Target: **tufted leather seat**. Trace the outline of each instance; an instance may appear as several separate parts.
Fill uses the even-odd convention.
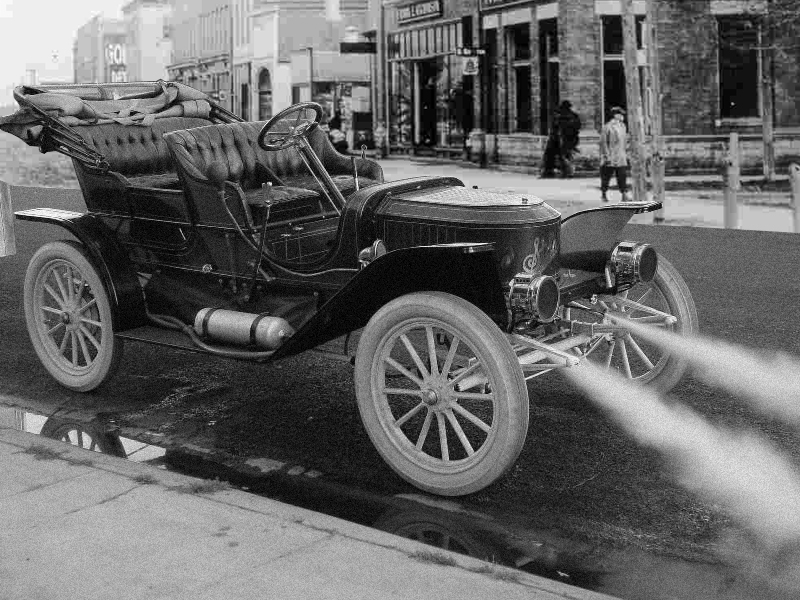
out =
[[[209,121],[201,118],[179,117],[167,117],[160,119],[156,119],[151,126],[127,126],[116,123],[107,123],[73,127],[72,131],[76,132],[92,147],[102,154],[109,164],[111,169],[125,176],[131,184],[136,186],[164,188],[177,186],[178,180],[172,157],[162,136],[167,132],[183,129],[208,125]]]
[[[238,183],[245,193],[259,187],[261,183],[272,180],[274,184],[319,191],[319,185],[309,172],[296,148],[277,151],[265,151],[258,146],[257,137],[265,122],[237,122],[218,124],[166,133],[164,139],[178,166],[186,174],[197,181],[208,181],[208,167],[213,163],[221,163],[227,170],[226,180]],[[308,136],[309,142],[338,187],[344,192],[354,189],[352,165],[349,159],[336,151],[323,131],[316,127]],[[360,186],[366,187],[383,181],[383,170],[376,161],[358,159],[357,164]]]

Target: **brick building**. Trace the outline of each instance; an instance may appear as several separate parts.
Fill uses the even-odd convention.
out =
[[[620,0],[385,0],[381,3],[385,26],[390,147],[392,151],[458,155],[467,154],[474,158],[485,130],[489,159],[505,164],[538,165],[554,108],[563,100],[570,100],[583,121],[579,167],[596,169],[598,133],[612,105],[626,105],[622,47],[622,24]],[[751,0],[657,0],[663,119],[668,168],[705,169],[720,165],[730,131],[741,133],[746,167],[760,161],[762,113],[768,101],[773,104],[778,165],[800,157],[799,49],[794,41],[800,32],[783,33],[788,39],[766,41],[768,33],[752,10],[760,4]],[[646,81],[645,0],[634,0],[640,75]],[[459,48],[481,46],[486,55],[467,58],[458,54]],[[779,50],[757,50],[768,45],[779,45]]]

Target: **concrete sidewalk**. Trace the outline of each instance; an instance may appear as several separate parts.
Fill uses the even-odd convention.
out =
[[[0,512],[7,517],[0,534],[0,596],[3,600],[32,599],[137,599],[174,598],[209,599],[288,598],[309,599],[446,598],[473,599],[598,600],[610,597],[430,547],[417,542],[209,482],[82,449],[8,428],[0,428]]]
[[[602,205],[600,195],[599,178],[578,177],[569,179],[552,178],[542,179],[533,174],[501,170],[496,168],[482,169],[470,164],[425,158],[392,157],[379,160],[388,181],[416,176],[433,175],[458,177],[468,186],[531,194],[543,199],[566,216],[578,211]],[[721,177],[712,175],[692,175],[688,176],[667,176],[667,183],[679,183],[683,187],[695,183],[699,189],[666,190],[663,215],[665,225],[711,227],[724,228],[724,202],[722,189],[709,189],[709,182],[720,184]],[[786,232],[793,232],[794,213],[789,204],[789,194],[776,192],[753,195],[744,190],[739,195],[740,229]],[[653,222],[653,213],[633,216],[632,223],[645,224]],[[608,195],[612,203],[620,202],[620,193],[613,187],[617,183],[613,180]]]

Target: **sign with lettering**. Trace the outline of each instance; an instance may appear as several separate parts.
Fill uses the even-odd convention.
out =
[[[113,83],[123,83],[128,82],[128,76],[127,71],[124,67],[122,68],[112,68],[110,72],[110,81]]]
[[[441,0],[426,0],[421,2],[417,2],[403,6],[397,7],[397,19],[398,23],[404,23],[412,21],[441,16],[442,12],[442,5]]]
[[[527,2],[527,0],[480,0],[480,7],[482,10],[496,8],[515,4],[519,4],[522,2]]]
[[[106,44],[105,55],[107,65],[125,65],[125,48],[123,44],[119,43]]]
[[[473,76],[479,74],[479,58],[476,56],[463,56],[462,73],[463,76]]]

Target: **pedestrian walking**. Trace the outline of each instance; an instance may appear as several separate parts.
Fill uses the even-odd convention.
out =
[[[623,201],[627,201],[627,172],[628,168],[627,147],[627,130],[624,122],[625,112],[622,108],[616,106],[611,109],[611,119],[604,125],[600,138],[600,160],[601,198],[603,202],[608,202],[607,191],[612,175],[614,175]]]
[[[551,178],[555,176],[555,171],[560,153],[560,137],[558,131],[558,120],[554,117],[551,124],[543,156],[543,161],[541,178]]]
[[[578,152],[579,138],[579,134],[582,124],[580,118],[572,109],[572,105],[570,101],[564,100],[560,105],[555,118],[558,141],[558,164],[561,172],[561,176],[565,178],[571,178],[574,173],[574,154]]]

